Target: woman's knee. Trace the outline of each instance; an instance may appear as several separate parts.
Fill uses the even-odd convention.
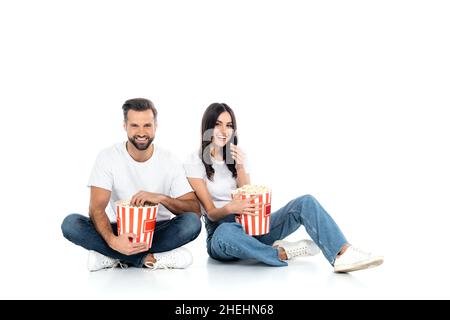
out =
[[[315,197],[309,194],[307,194],[297,198],[294,200],[298,206],[303,207],[301,208],[308,207],[314,207],[318,205],[318,202]]]
[[[313,196],[309,194],[305,194],[307,195],[303,195],[297,198],[296,200],[303,203],[313,203],[317,202],[317,201],[314,196]]]
[[[231,247],[239,247],[242,243],[242,238],[238,234],[244,231],[243,230],[240,224],[234,223],[223,223],[218,226],[213,235],[211,239],[209,254],[214,259],[222,261],[234,261],[238,259],[231,254],[228,249]]]
[[[214,233],[213,238],[215,240],[216,244],[219,243],[226,243],[230,244],[241,241],[242,238],[240,236],[241,233],[244,233],[243,229],[241,225],[237,223],[221,223],[216,229]]]
[[[300,209],[295,211],[303,217],[307,217],[311,218],[317,214],[318,201],[312,195],[306,194],[295,199],[295,206]]]

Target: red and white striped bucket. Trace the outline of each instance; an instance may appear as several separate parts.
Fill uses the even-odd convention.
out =
[[[237,222],[241,224],[248,235],[255,236],[261,235],[269,233],[270,229],[270,216],[271,212],[272,192],[265,192],[267,193],[251,195],[247,194],[247,195],[240,194],[240,198],[244,200],[251,197],[255,197],[255,199],[251,201],[252,204],[259,203],[263,204],[262,209],[255,212],[258,216],[246,215],[242,214],[237,216]]]
[[[118,235],[126,233],[132,233],[136,235],[136,238],[130,241],[134,243],[147,243],[149,249],[152,245],[153,236],[156,223],[156,218],[158,210],[158,205],[140,207],[130,206],[128,202],[122,201],[116,201],[117,217],[117,227]]]

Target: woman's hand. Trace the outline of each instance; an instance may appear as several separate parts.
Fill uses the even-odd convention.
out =
[[[233,200],[226,205],[227,211],[228,209],[229,214],[243,214],[255,216],[259,215],[255,211],[260,211],[262,208],[262,204],[258,203],[254,204],[250,203],[257,197],[251,197],[247,199],[243,200],[240,199],[240,195],[236,193],[233,197]]]
[[[232,158],[235,160],[237,169],[238,168],[242,168],[244,167],[245,159],[245,155],[241,149],[235,145],[234,144],[230,144],[230,150]]]

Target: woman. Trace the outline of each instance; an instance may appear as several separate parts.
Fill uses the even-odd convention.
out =
[[[207,231],[207,249],[210,257],[222,261],[231,261],[241,259],[254,259],[272,266],[286,266],[287,260],[301,256],[311,256],[322,252],[336,272],[349,272],[379,265],[383,262],[383,257],[375,257],[350,245],[334,221],[314,197],[308,195],[302,196],[291,201],[282,208],[271,214],[270,233],[259,236],[249,236],[235,219],[236,214],[247,215],[255,215],[258,208],[258,204],[251,204],[249,200],[239,200],[238,197],[231,198],[232,190],[250,183],[249,171],[245,156],[241,149],[237,147],[238,141],[236,133],[237,123],[233,110],[225,103],[213,103],[205,111],[202,121],[202,142],[200,151],[193,154],[185,164],[185,170],[189,181],[201,203]],[[289,242],[281,240],[298,229],[301,225],[305,226],[307,232],[313,240],[301,240],[297,242]]]

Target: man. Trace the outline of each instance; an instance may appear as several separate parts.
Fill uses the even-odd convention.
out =
[[[122,108],[124,116],[124,128],[127,132],[128,140],[101,151],[97,158],[89,180],[90,194],[89,218],[78,214],[72,214],[66,217],[61,226],[63,234],[68,240],[89,250],[88,269],[92,271],[114,267],[123,262],[137,267],[162,268],[187,268],[192,262],[192,256],[188,250],[180,247],[198,238],[201,228],[199,203],[187,180],[181,163],[169,152],[153,144],[157,127],[157,111],[152,102],[146,99],[139,98],[126,101]],[[106,212],[109,203],[115,212],[114,203],[119,200],[130,200],[130,205],[142,205],[147,202],[159,204],[152,246],[149,250],[147,243],[133,243],[129,241],[136,236],[130,233],[117,236],[117,224],[110,222]]]

